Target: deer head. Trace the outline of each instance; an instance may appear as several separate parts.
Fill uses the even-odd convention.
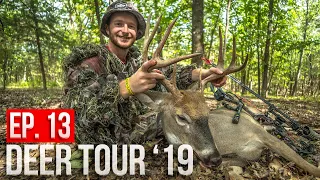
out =
[[[159,82],[166,88],[169,93],[149,91],[145,92],[146,93],[136,95],[140,101],[159,112],[159,117],[162,121],[162,125],[163,131],[169,143],[174,145],[176,147],[182,144],[189,144],[193,149],[196,155],[204,166],[217,166],[222,162],[221,157],[212,137],[208,124],[209,108],[206,103],[202,91],[178,90],[176,86],[175,71],[175,67],[171,81],[164,79]],[[160,53],[165,43],[176,20],[176,18],[169,26],[165,34],[153,55],[152,59],[156,60],[157,64],[152,69],[164,67],[185,59],[200,55],[199,53],[179,57],[167,60],[160,60]],[[160,22],[160,16],[150,37],[149,38],[150,18],[148,18],[143,53],[143,60],[147,61],[148,48]],[[222,77],[223,76],[212,76],[201,81],[204,86],[206,82]]]

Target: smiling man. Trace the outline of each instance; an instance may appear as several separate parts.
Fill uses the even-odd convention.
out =
[[[106,26],[106,32],[109,37],[110,40],[109,45],[115,46],[118,48],[123,49],[127,49],[132,46],[135,41],[137,37],[137,22],[136,18],[132,16],[132,14],[125,12],[118,12],[113,14],[113,15],[110,19],[108,26]]]
[[[147,71],[150,67],[154,66],[156,62],[152,60],[142,63],[141,55],[137,47],[133,45],[135,41],[141,39],[145,33],[146,25],[144,18],[132,4],[124,1],[116,1],[109,6],[102,19],[100,32],[110,39],[106,45],[94,45],[90,44],[74,48],[72,52],[65,60],[64,67],[66,84],[65,82],[65,87],[64,108],[74,108],[76,112],[76,139],[78,143],[85,144],[116,144],[141,143],[154,137],[158,131],[159,127],[154,114],[148,116],[144,115],[150,110],[140,103],[133,95],[144,92],[150,89],[157,90],[162,90],[161,86],[157,84],[157,80],[163,79],[172,72],[168,71],[163,74],[159,70]],[[191,65],[187,66],[179,67],[177,71],[177,84],[179,89],[184,89],[190,85],[199,78],[199,70]],[[202,79],[213,73],[222,73],[214,68],[202,71]],[[218,86],[224,85],[227,79],[224,78],[212,83]]]
[[[106,23],[107,23],[106,28],[101,31],[107,36],[108,36],[110,41],[109,41],[108,45],[110,50],[118,56],[118,57],[126,53],[127,53],[128,49],[133,45],[136,40],[137,36],[137,29],[138,31],[137,23],[138,25],[136,18],[131,14],[127,12],[115,12],[109,19]],[[125,60],[125,56],[121,58]]]

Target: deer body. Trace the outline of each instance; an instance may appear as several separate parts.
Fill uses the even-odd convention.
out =
[[[298,166],[313,175],[320,177],[320,169],[309,163],[300,156],[283,142],[265,131],[263,127],[254,120],[251,116],[246,113],[242,113],[238,124],[231,123],[232,118],[234,114],[234,111],[223,108],[210,112],[209,119],[209,127],[212,135],[215,141],[215,143],[222,157],[227,155],[234,154],[238,157],[233,157],[231,162],[237,165],[242,164],[246,164],[246,160],[256,160],[260,157],[262,152],[264,148],[268,148],[290,161],[294,162]]]
[[[239,162],[241,165],[241,159],[246,160],[255,160],[259,158],[264,147],[264,144],[261,140],[261,135],[265,132],[255,120],[245,113],[241,113],[241,118],[238,124],[234,124],[231,122],[235,112],[224,108],[222,108],[210,112],[209,119],[209,125],[210,131],[212,135],[217,140],[216,144],[222,156],[223,155],[236,154],[239,158]],[[263,130],[263,132],[260,131]]]

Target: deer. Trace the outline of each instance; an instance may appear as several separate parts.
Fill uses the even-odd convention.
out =
[[[221,75],[213,74],[204,79],[200,80],[200,88],[197,90],[192,89],[184,90],[179,90],[176,85],[175,68],[172,76],[170,80],[159,80],[168,92],[163,92],[149,91],[135,95],[142,103],[158,113],[158,117],[161,121],[162,129],[166,140],[176,148],[183,144],[189,144],[193,149],[195,156],[199,159],[199,163],[206,167],[210,167],[219,166],[222,162],[226,162],[230,165],[246,165],[248,161],[254,161],[259,159],[265,147],[288,160],[293,162],[299,167],[316,177],[320,177],[320,169],[309,163],[283,142],[270,134],[251,116],[246,112],[241,112],[239,123],[234,125],[231,120],[235,112],[224,107],[210,111],[205,98],[203,91],[206,84],[211,81],[241,70],[246,66],[248,59],[248,55],[241,66],[235,66],[236,55],[235,38],[233,38],[233,50],[231,64],[224,70],[224,58],[222,54],[222,39],[221,30],[219,27],[219,39],[220,44],[217,68],[224,72]],[[157,64],[149,69],[150,70],[165,67],[176,63],[182,60],[201,55],[197,53],[186,55],[171,59],[161,60],[160,54],[177,18],[171,22],[151,59],[157,61]],[[143,61],[148,61],[148,48],[160,23],[161,15],[158,19],[150,36],[149,37],[150,21],[150,16],[148,17],[142,56]]]

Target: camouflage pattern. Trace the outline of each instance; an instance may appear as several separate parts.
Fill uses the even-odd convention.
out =
[[[119,93],[119,82],[135,73],[142,63],[140,51],[135,46],[131,47],[126,59],[128,63],[124,64],[119,59],[104,46],[100,45],[85,45],[73,49],[72,53],[65,59],[64,68],[66,82],[65,87],[64,108],[74,108],[76,112],[76,139],[77,143],[100,144],[117,144],[140,143],[154,137],[159,132],[160,124],[156,119],[157,115],[141,103],[133,95],[127,99],[123,99]],[[178,88],[184,89],[191,84],[191,71],[196,67],[192,66],[177,67],[177,76]],[[154,90],[164,90],[161,86],[157,85]],[[167,76],[173,71],[169,68],[165,73]]]

